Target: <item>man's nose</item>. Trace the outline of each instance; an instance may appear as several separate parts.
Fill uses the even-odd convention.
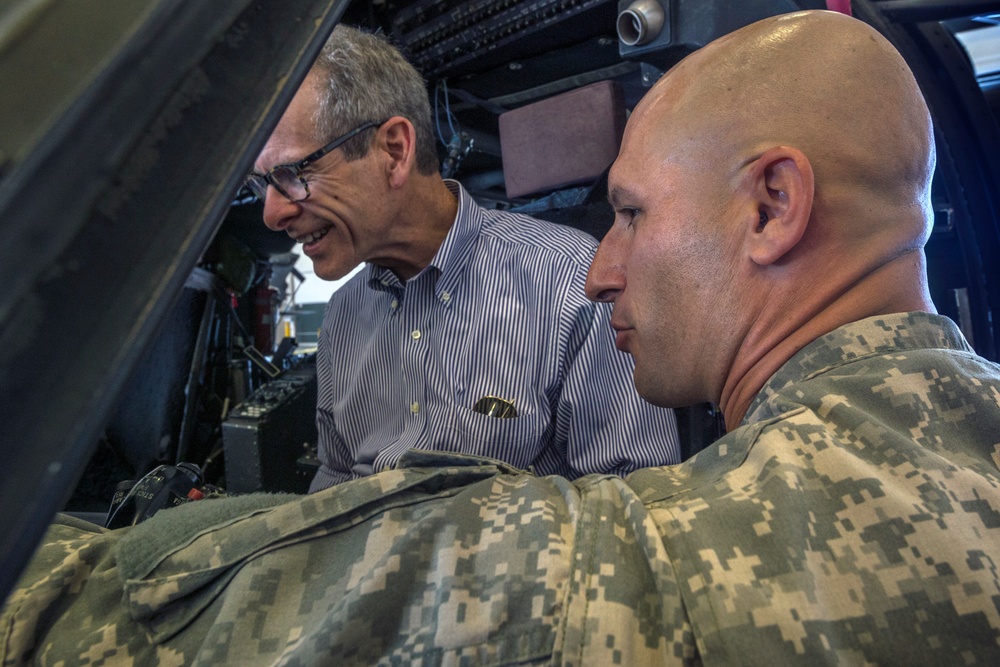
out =
[[[273,231],[281,231],[286,229],[290,221],[299,211],[299,204],[290,201],[272,186],[268,186],[264,201],[263,220],[266,226]]]
[[[601,243],[592,261],[585,286],[586,296],[594,302],[613,302],[620,296],[626,285],[625,275],[620,244],[616,242],[612,236],[612,229]]]

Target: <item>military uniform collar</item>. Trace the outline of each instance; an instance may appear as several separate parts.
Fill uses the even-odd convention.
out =
[[[870,357],[922,349],[941,349],[973,351],[954,322],[943,316],[922,312],[911,312],[876,316],[845,325],[817,339],[803,348],[781,367],[768,381],[752,402],[743,421],[744,426],[776,416],[769,402],[770,398],[790,385],[809,379],[849,363]]]

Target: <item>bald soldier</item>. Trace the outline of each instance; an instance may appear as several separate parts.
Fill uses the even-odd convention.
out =
[[[927,288],[923,248],[931,228],[930,182],[934,167],[933,135],[927,107],[903,59],[874,32],[844,17],[798,15],[729,34],[673,69],[637,106],[609,180],[609,196],[618,217],[592,265],[587,290],[591,299],[616,302],[611,326],[618,332],[618,346],[636,358],[635,384],[643,398],[657,404],[685,405],[708,399],[720,405],[730,429],[739,425],[769,379],[804,346],[844,324],[873,316],[916,311],[935,313]],[[823,31],[843,31],[842,41]]]
[[[587,289],[593,299],[612,302],[617,344],[636,358],[635,386],[651,402],[673,407],[709,399],[722,405],[730,432],[683,465],[640,470],[627,477],[539,478],[488,460],[427,452],[406,455],[399,468],[295,500],[252,496],[194,503],[161,513],[137,527],[109,532],[58,519],[2,614],[0,653],[7,663],[266,664],[548,664],[587,665],[1000,664],[1000,368],[976,356],[950,321],[936,315],[927,294],[922,248],[930,225],[929,186],[934,160],[928,111],[903,60],[875,30],[844,15],[807,11],[755,23],[694,53],[662,78],[633,112],[608,186],[617,216],[591,267]]]

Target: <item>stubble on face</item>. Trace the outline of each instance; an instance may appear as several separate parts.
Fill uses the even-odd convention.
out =
[[[731,342],[726,320],[735,292],[738,270],[738,245],[730,227],[724,180],[705,156],[712,153],[711,134],[698,127],[697,120],[685,115],[682,102],[687,71],[675,81],[663,81],[634,112],[619,156],[609,178],[609,187],[625,194],[623,204],[641,209],[633,225],[622,233],[630,247],[626,261],[627,286],[616,303],[619,317],[634,329],[628,333],[629,351],[637,362],[633,382],[643,399],[658,405],[678,407],[711,400],[723,382],[724,360]]]

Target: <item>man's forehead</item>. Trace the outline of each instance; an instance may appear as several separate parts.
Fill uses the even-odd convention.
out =
[[[293,162],[307,154],[307,150],[298,146],[303,142],[297,140],[292,136],[285,133],[279,124],[269,138],[256,159],[255,166],[259,171],[266,171],[275,165]]]
[[[654,117],[661,123],[668,121],[673,117],[685,112],[687,98],[692,86],[697,86],[698,82],[695,77],[698,69],[697,65],[688,61],[694,56],[690,56],[664,74],[637,104],[632,116],[637,116],[641,119],[648,116]]]
[[[629,119],[624,133],[618,157],[612,167],[611,174],[617,173],[619,182],[625,182],[639,175],[646,168],[663,157],[663,152],[667,138],[664,120],[650,100],[645,105],[639,103]]]
[[[300,89],[287,108],[261,151],[255,164],[259,167],[268,167],[300,159],[315,149],[315,99],[309,92]]]
[[[638,132],[635,141],[623,145],[618,157],[610,168],[608,176],[608,199],[612,206],[637,206],[643,204],[651,193],[669,190],[671,181],[676,175],[676,167],[669,155],[662,152],[658,143],[654,141],[644,141],[645,136]]]

